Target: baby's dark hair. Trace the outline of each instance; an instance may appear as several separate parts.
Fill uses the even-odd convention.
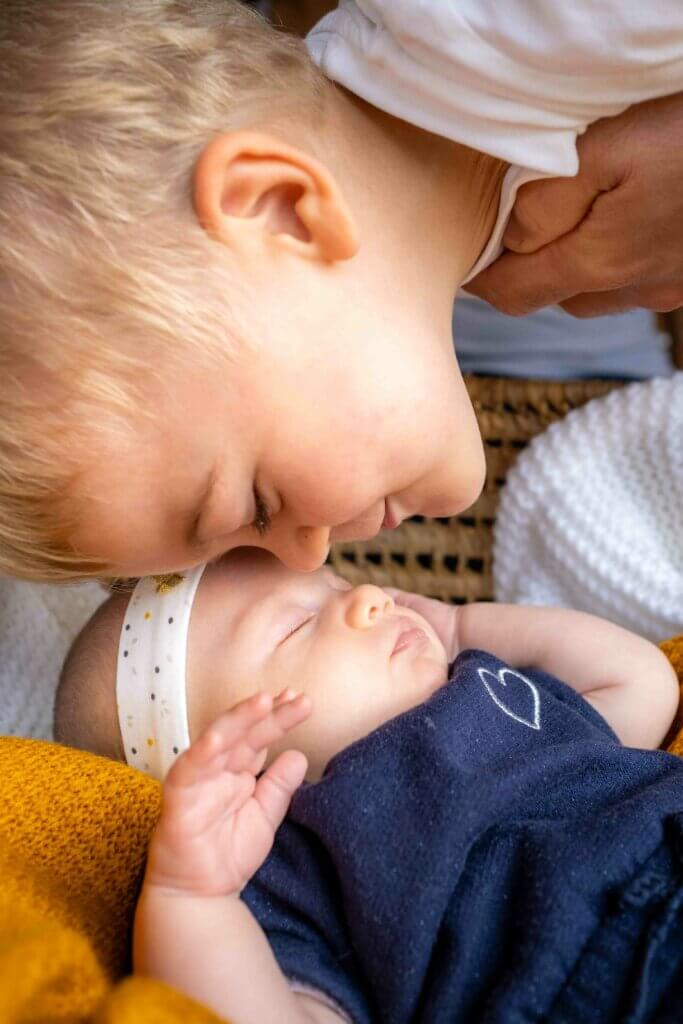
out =
[[[63,666],[55,698],[54,711],[54,735],[57,742],[121,761],[125,760],[118,719],[116,700],[116,670],[119,638],[123,619],[130,594],[114,593],[94,614],[83,628],[71,647]]]

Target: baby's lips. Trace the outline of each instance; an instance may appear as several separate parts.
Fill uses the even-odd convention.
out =
[[[427,633],[420,627],[415,625],[412,620],[405,618],[398,632],[391,655],[392,657],[408,647],[426,643],[428,639]]]

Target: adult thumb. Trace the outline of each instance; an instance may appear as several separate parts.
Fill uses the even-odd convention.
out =
[[[608,139],[609,134],[604,123],[599,122],[587,131],[578,141],[579,170],[573,178],[546,178],[526,183],[519,190],[503,239],[504,248],[520,254],[532,253],[576,228],[584,219],[598,196],[619,183],[619,176],[613,167]]]
[[[520,254],[506,251],[492,264],[466,285],[466,290],[478,296],[508,315],[518,316],[527,315],[540,308],[560,303],[579,294],[607,287],[602,278],[604,261],[590,230],[591,220],[583,221],[574,231],[567,233],[536,252]]]

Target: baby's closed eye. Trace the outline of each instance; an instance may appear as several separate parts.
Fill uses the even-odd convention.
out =
[[[311,610],[302,609],[298,609],[296,613],[282,620],[278,627],[278,632],[279,638],[276,646],[280,646],[292,637],[308,623],[315,618],[316,612]]]

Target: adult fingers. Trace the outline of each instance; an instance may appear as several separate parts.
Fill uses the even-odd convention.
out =
[[[549,304],[560,303],[576,315],[588,316],[638,305],[664,312],[681,303],[683,198],[680,183],[683,164],[683,93],[631,106],[621,114],[595,123],[579,141],[580,171],[574,182],[541,182],[520,192],[520,204],[506,242],[519,251],[509,251],[468,285],[468,289],[505,312],[522,315]],[[537,246],[548,236],[574,221],[583,207],[587,207],[579,224],[545,245]]]
[[[591,213],[572,231],[531,254],[505,253],[467,285],[467,290],[483,298],[503,312],[516,316],[525,315],[545,306],[561,303],[574,296],[589,292],[607,292],[631,286],[638,275],[637,241],[631,237],[626,241],[621,239],[618,214],[627,198],[622,189],[598,197],[591,209]]]
[[[561,178],[543,179],[525,184],[519,190],[512,213],[503,237],[503,244],[507,249],[520,254],[532,253],[574,229],[589,212],[600,191],[589,175],[580,173],[576,178]]]
[[[572,256],[574,234],[551,243],[535,253],[524,255],[506,252],[465,286],[467,291],[482,298],[502,312],[514,316],[523,316],[545,306],[560,303],[572,296],[592,290],[593,279]]]
[[[576,228],[590,212],[595,201],[601,194],[617,188],[624,180],[627,170],[621,150],[614,146],[614,134],[619,130],[613,119],[605,119],[590,126],[577,142],[579,169],[577,174],[570,178],[548,178],[530,182],[520,188],[502,241],[506,248],[517,253],[532,253]]]
[[[588,293],[575,296],[561,303],[562,308],[571,315],[581,319],[620,313],[637,308],[649,309],[654,312],[669,312],[683,306],[683,282],[677,286],[665,285],[620,288],[613,291]]]

